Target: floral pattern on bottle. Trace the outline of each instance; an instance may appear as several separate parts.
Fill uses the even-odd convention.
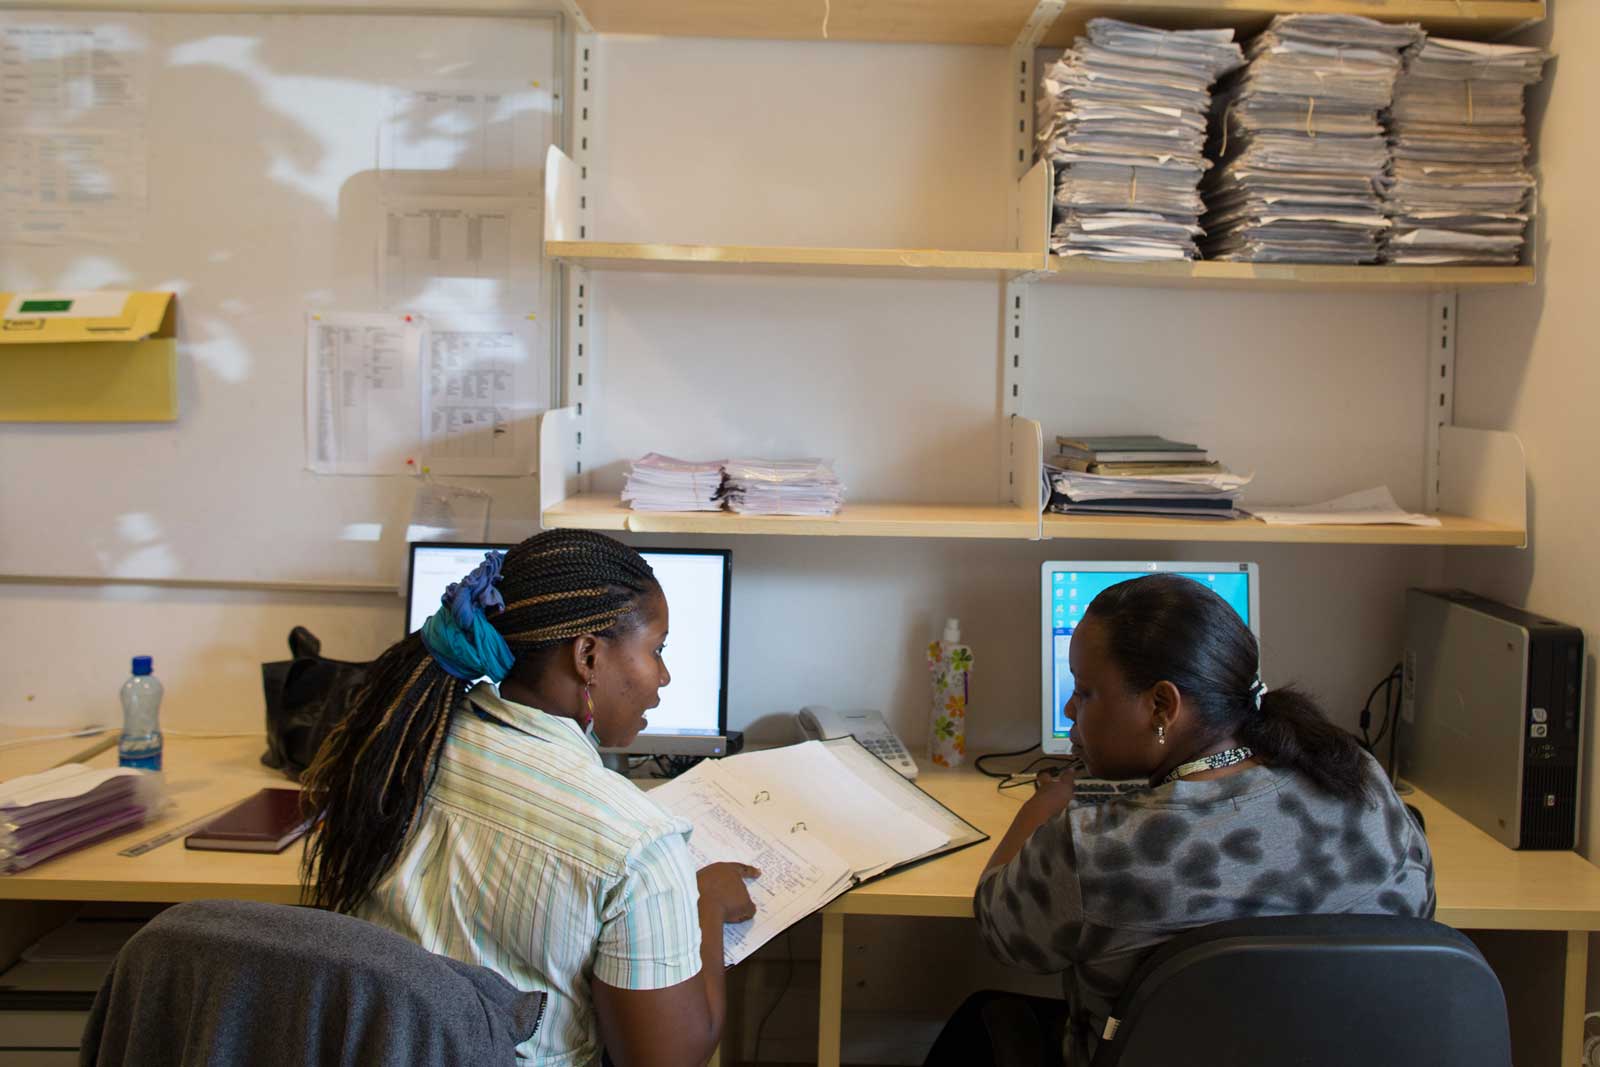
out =
[[[968,645],[934,641],[928,647],[928,665],[932,678],[931,721],[929,736],[929,757],[934,764],[944,767],[959,767],[965,760],[965,723],[968,707],[970,673],[973,665],[973,655]]]

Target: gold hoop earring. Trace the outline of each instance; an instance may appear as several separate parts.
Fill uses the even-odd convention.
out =
[[[1165,735],[1165,727],[1161,724],[1157,724],[1156,731],[1157,739],[1158,743],[1164,745],[1166,740]]]

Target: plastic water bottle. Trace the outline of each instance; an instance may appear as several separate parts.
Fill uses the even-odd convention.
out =
[[[119,765],[158,772],[162,766],[163,739],[159,727],[159,707],[164,691],[162,684],[152,673],[152,657],[137,656],[132,659],[132,674],[122,686],[120,695],[124,713],[123,730],[119,746]]]

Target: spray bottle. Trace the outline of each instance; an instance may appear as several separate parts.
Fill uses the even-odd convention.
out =
[[[931,717],[929,735],[929,758],[936,765],[943,767],[958,767],[965,761],[965,724],[968,711],[969,681],[974,659],[970,647],[961,643],[959,619],[951,618],[946,621],[942,639],[931,643],[928,650],[929,667],[932,677]]]

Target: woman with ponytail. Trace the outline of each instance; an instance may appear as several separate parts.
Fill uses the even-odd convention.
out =
[[[309,902],[365,918],[410,937],[432,951],[493,969],[520,988],[551,995],[538,1033],[518,1050],[522,1062],[577,1067],[600,1063],[603,1050],[616,1065],[705,1063],[720,1040],[725,1011],[722,926],[755,914],[744,880],[759,873],[743,865],[717,864],[695,871],[686,846],[689,824],[662,811],[628,780],[602,768],[597,745],[624,746],[639,733],[669,676],[662,657],[668,626],[667,604],[649,566],[637,552],[598,533],[559,530],[540,534],[503,553],[489,552],[483,564],[449,589],[422,629],[385,652],[304,777],[307,802],[320,819],[307,851],[305,891]]]
[[[1145,781],[1148,789],[1100,804],[1073,804],[1073,773],[1042,779],[989,860],[973,902],[983,940],[1001,960],[1036,973],[1063,973],[1066,1001],[978,993],[950,1020],[927,1064],[992,1064],[992,1034],[1014,1049],[1021,1033],[1045,1054],[1027,1062],[1089,1064],[1108,1014],[1142,959],[1183,929],[1237,917],[1313,913],[1374,913],[1432,917],[1435,904],[1429,846],[1378,766],[1350,734],[1332,725],[1308,696],[1292,688],[1269,689],[1260,677],[1257,641],[1232,608],[1207,587],[1180,575],[1159,574],[1119,583],[1094,598],[1072,636],[1068,655],[1076,689],[1067,707],[1075,752],[1096,777]]]

